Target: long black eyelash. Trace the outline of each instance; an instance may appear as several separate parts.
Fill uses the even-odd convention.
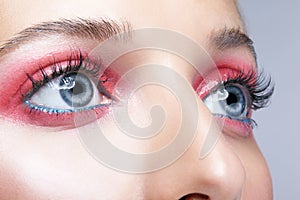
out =
[[[248,91],[250,96],[251,104],[251,109],[256,110],[266,107],[270,104],[270,99],[272,95],[274,92],[274,84],[270,75],[267,75],[262,69],[258,72],[252,70],[248,72],[245,72],[241,70],[242,71],[234,72],[230,73],[227,79],[223,83],[224,86],[231,84],[239,84],[245,87]]]
[[[84,72],[94,77],[99,77],[99,74],[102,63],[92,63],[88,58],[84,58],[84,57],[81,51],[77,51],[73,53],[68,57],[68,59],[67,66],[63,66],[59,63],[56,63],[55,58],[53,58],[53,65],[50,73],[48,73],[41,67],[43,66],[39,66],[39,69],[41,76],[39,80],[37,80],[32,76],[27,73],[26,74],[28,78],[32,83],[32,91],[30,91],[29,94],[25,94],[27,95],[22,94],[23,97],[29,97],[32,95],[44,85],[50,82],[54,79],[64,74],[74,72]]]

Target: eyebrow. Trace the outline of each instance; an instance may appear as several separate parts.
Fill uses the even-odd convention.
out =
[[[239,28],[231,28],[229,29],[225,27],[223,29],[216,31],[213,32],[210,37],[210,41],[216,49],[221,50],[229,49],[233,48],[242,47],[246,47],[252,55],[256,63],[257,57],[257,56],[252,39],[245,33]]]
[[[79,18],[75,19],[61,19],[57,21],[45,22],[38,24],[32,26],[23,30],[0,46],[0,56],[16,48],[21,45],[34,40],[53,35],[62,34],[60,35],[72,36],[81,38],[85,38],[97,40],[104,40],[111,37],[121,33],[130,33],[132,28],[129,22],[125,20],[119,22],[109,19],[98,19],[100,20],[92,19],[86,19]]]
[[[120,22],[109,19],[86,19],[78,18],[76,19],[61,19],[57,21],[48,22],[44,22],[25,29],[10,39],[0,46],[0,57],[5,54],[13,50],[21,45],[31,41],[39,39],[43,37],[60,34],[75,37],[92,39],[97,40],[104,40],[109,38],[117,34],[124,33],[130,33],[132,30],[131,24],[128,21],[124,20]],[[256,62],[256,53],[253,45],[253,41],[241,29],[237,28],[229,28],[224,28],[212,32],[209,37],[209,41],[215,49],[222,50],[239,47],[243,46],[247,48],[253,56]]]

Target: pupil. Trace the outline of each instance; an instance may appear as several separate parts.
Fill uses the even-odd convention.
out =
[[[229,95],[227,99],[226,100],[227,104],[230,105],[236,103],[237,103],[237,96],[235,94],[231,93],[229,93]]]
[[[71,92],[72,93],[75,95],[77,95],[83,93],[84,89],[80,83],[76,82],[75,81],[75,85],[71,90],[70,88]]]

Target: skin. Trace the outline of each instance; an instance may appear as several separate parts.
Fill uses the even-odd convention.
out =
[[[212,151],[203,159],[199,159],[199,151],[208,131],[212,118],[211,114],[199,97],[198,104],[200,124],[193,142],[186,152],[174,163],[160,170],[149,173],[135,174],[121,172],[105,166],[94,160],[82,145],[75,129],[66,129],[62,128],[52,129],[16,122],[5,116],[0,116],[0,200],[19,199],[25,200],[30,199],[140,199],[179,199],[185,195],[192,194],[186,199],[208,199],[217,200],[248,199],[267,200],[272,199],[272,184],[268,168],[253,136],[247,137],[240,137],[232,131],[223,131]],[[24,10],[24,4],[17,0],[1,1],[0,3],[0,44],[22,30],[37,23],[65,18],[70,19],[78,17],[87,19],[94,18],[108,17],[112,19],[125,19],[129,21],[134,29],[149,27],[157,27],[176,31],[192,39],[209,51],[214,60],[221,60],[228,55],[233,55],[246,62],[251,66],[256,67],[255,60],[247,48],[241,47],[229,49],[222,52],[213,52],[208,37],[213,30],[224,28],[240,28],[245,32],[245,28],[239,15],[235,1],[227,0],[220,1],[202,0],[194,0],[182,1],[177,0],[151,1],[137,0],[83,1],[79,0],[47,1],[28,0]],[[176,115],[180,112],[177,105],[173,103],[176,99],[172,99],[164,105],[173,114],[167,116],[166,121],[168,128],[164,129],[162,134],[156,138],[146,141],[140,141],[129,139],[120,132],[115,126],[112,119],[109,115],[98,120],[99,124],[110,133],[105,135],[118,147],[130,152],[151,152],[167,144],[174,136],[180,120]],[[37,54],[46,53],[47,48],[59,49],[67,43],[90,50],[94,48],[94,41],[66,38],[51,38],[43,43],[39,42],[29,43],[9,53],[0,60],[0,74],[4,72],[15,58],[21,61],[24,56],[22,52],[26,51],[26,58],[31,59]],[[181,74],[188,82],[192,82],[195,71],[176,56],[160,54],[150,51],[142,51],[127,57],[144,56],[142,60],[135,60],[136,64],[155,61],[165,65]],[[147,123],[147,110],[157,101],[153,94],[154,88],[142,90],[132,101],[133,107],[132,118],[137,123]],[[170,94],[161,91],[161,96]],[[141,103],[138,99],[148,99]]]

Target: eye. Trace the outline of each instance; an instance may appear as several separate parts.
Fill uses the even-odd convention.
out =
[[[204,102],[213,114],[217,115],[221,115],[227,117],[231,119],[241,120],[245,120],[248,116],[248,115],[250,108],[250,96],[243,87],[237,84],[230,84],[223,87],[218,88],[206,97],[204,98]]]
[[[72,72],[62,75],[61,75],[45,84],[39,88],[36,92],[34,92],[25,100],[25,104],[31,108],[36,110],[40,110],[44,112],[53,113],[78,112],[79,111],[91,109],[101,106],[106,106],[112,103],[112,99],[107,96],[98,89],[98,83],[94,79],[83,73],[77,72]]]
[[[222,118],[223,120],[219,121],[222,125],[223,131],[227,133],[234,133],[240,136],[246,137],[250,135],[253,128],[257,126],[257,124],[255,120],[250,117],[253,111],[264,108],[269,105],[271,97],[274,91],[274,85],[270,76],[261,71],[258,72],[252,68],[247,71],[232,69],[229,67],[220,67],[219,72],[221,75],[221,80],[212,78],[207,78],[207,80],[201,82],[196,89],[196,91],[213,115],[218,119]]]
[[[42,59],[38,60],[36,65],[25,65],[26,70],[18,75],[19,82],[15,85],[15,89],[11,91],[11,96],[7,102],[6,107],[6,111],[9,115],[13,115],[15,120],[26,123],[42,127],[70,129],[85,125],[102,118],[110,112],[113,103],[118,101],[118,97],[114,95],[114,88],[119,79],[119,75],[114,69],[109,66],[104,66],[99,58],[89,57],[87,52],[82,53],[79,49],[69,52],[65,52],[64,54],[56,55],[48,59]],[[10,92],[9,86],[5,92]],[[8,86],[13,84],[9,82]]]

